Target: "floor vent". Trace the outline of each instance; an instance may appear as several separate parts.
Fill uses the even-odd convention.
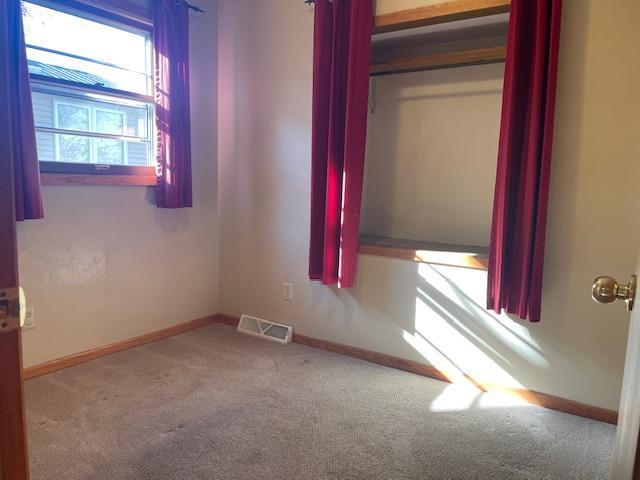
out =
[[[243,333],[281,343],[289,343],[292,341],[293,327],[273,322],[247,315],[242,315],[238,324],[237,331]]]

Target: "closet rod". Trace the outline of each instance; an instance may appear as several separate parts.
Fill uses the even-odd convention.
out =
[[[463,66],[503,62],[506,57],[506,46],[495,47],[483,48],[445,53],[440,53],[423,56],[396,59],[384,62],[372,64],[370,68],[370,76],[377,76],[413,72],[427,70],[458,67]]]

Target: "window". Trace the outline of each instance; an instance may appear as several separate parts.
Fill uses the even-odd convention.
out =
[[[99,138],[90,138],[77,135],[55,134],[54,138],[56,143],[55,160],[73,163],[117,165],[125,165],[136,164],[136,159],[127,156],[127,142],[122,140]],[[122,111],[108,110],[104,108],[97,108],[77,103],[54,102],[54,125],[59,130],[70,130],[83,132],[92,131],[97,133],[121,136],[126,135],[126,113]]]
[[[146,167],[145,174],[151,174],[155,163],[153,152],[153,92],[150,30],[114,20],[114,16],[103,17],[92,11],[77,10],[45,0],[33,0],[22,4],[28,64],[31,79],[33,106],[38,151],[42,173],[89,173],[140,174],[140,167]]]

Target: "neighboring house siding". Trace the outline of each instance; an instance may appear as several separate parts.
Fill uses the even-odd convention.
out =
[[[147,145],[142,143],[130,143],[128,147],[128,165],[139,165],[144,166],[147,162],[147,158],[146,154],[147,150]]]
[[[53,105],[50,98],[34,91],[32,94],[35,125],[46,127],[53,127]],[[39,161],[55,161],[55,157],[54,134],[42,132],[37,132],[36,139]]]
[[[32,92],[34,118],[36,127],[54,127],[54,102],[59,101],[64,103],[81,105],[99,109],[122,112],[126,115],[127,132],[134,136],[138,128],[138,122],[144,122],[145,112],[135,108],[124,106],[106,104],[79,99],[53,95],[40,92]],[[37,132],[36,137],[39,161],[56,161],[54,134],[45,132]],[[146,165],[147,143],[127,142],[127,157],[129,165]]]
[[[42,132],[36,132],[36,140],[38,156],[38,160],[51,162],[56,161],[55,156],[55,152],[54,135],[50,133]]]

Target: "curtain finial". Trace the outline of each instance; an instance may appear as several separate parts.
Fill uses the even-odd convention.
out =
[[[195,5],[190,4],[184,0],[176,0],[176,5],[179,6],[182,2],[189,9],[194,11],[195,12],[200,13],[204,13],[206,12],[199,7]]]

